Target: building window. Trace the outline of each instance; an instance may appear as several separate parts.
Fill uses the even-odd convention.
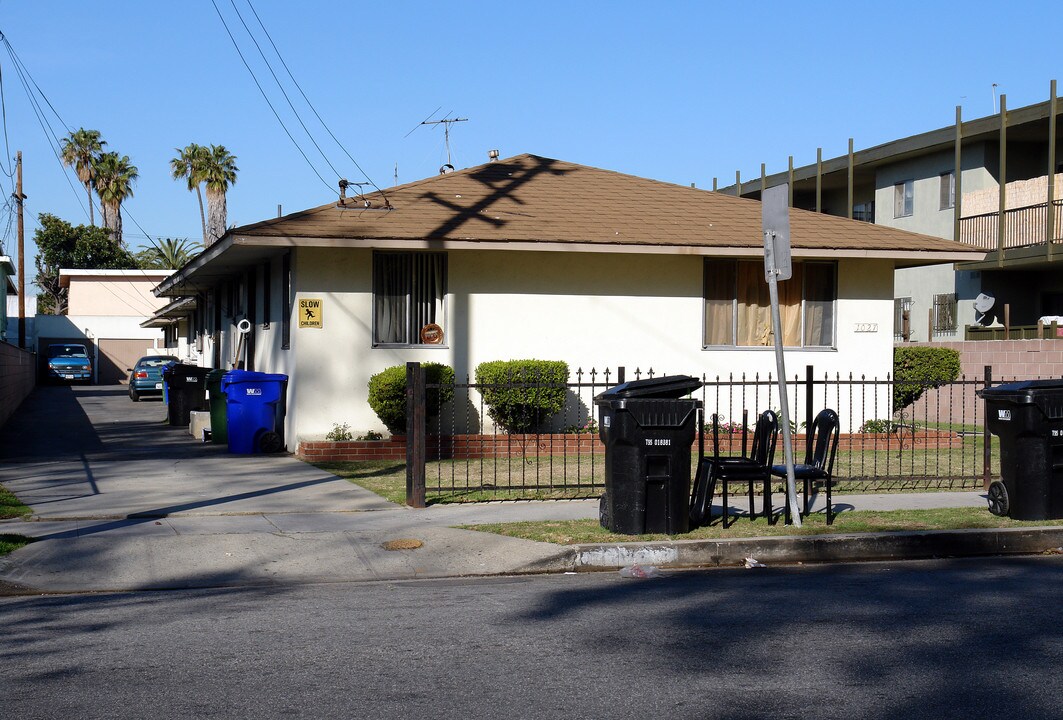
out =
[[[901,341],[908,341],[910,334],[910,310],[912,303],[912,297],[902,297],[894,299],[894,339]]]
[[[855,204],[853,210],[853,219],[864,222],[871,223],[875,223],[875,204],[873,200],[866,202]]]
[[[281,262],[281,345],[281,349],[288,350],[291,346],[291,313],[292,309],[291,286],[291,252],[282,255]]]
[[[760,347],[774,345],[769,293],[762,262],[706,259],[704,269],[704,346]],[[783,344],[790,347],[835,347],[835,315],[837,292],[835,263],[822,262],[798,262],[793,264],[793,278],[779,283],[779,294]]]
[[[940,209],[945,210],[954,208],[955,204],[955,175],[952,171],[947,173],[943,173],[939,176],[940,184]]]
[[[447,266],[447,254],[441,253],[376,252],[373,259],[374,288],[373,293],[374,310],[373,339],[374,345],[405,345],[444,344],[446,340],[445,307]],[[442,329],[444,333],[430,332],[432,324]]]
[[[914,180],[908,180],[894,185],[895,191],[895,218],[906,217],[913,215],[914,193]]]
[[[957,330],[956,312],[957,308],[957,296],[954,292],[944,294],[935,294],[933,302],[934,334],[938,335],[955,334]]]

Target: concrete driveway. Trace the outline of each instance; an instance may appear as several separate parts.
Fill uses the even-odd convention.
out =
[[[287,456],[231,455],[225,446],[195,441],[184,429],[166,423],[166,407],[158,398],[131,402],[124,386],[67,387],[47,386],[36,389],[0,433],[0,484],[16,494],[42,520],[109,519],[203,515],[342,512],[395,508],[393,504],[342,479]]]

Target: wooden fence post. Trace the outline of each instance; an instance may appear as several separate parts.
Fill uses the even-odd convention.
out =
[[[426,485],[425,480],[426,450],[426,386],[424,370],[418,362],[408,362],[406,366],[407,373],[406,384],[407,417],[406,442],[406,504],[415,508],[426,508]]]

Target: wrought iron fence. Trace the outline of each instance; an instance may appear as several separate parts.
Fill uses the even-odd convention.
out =
[[[425,384],[418,400],[415,382],[409,395],[411,423],[416,423],[418,405],[425,431],[411,430],[407,438],[408,490],[420,488],[427,496],[470,501],[486,500],[595,497],[605,490],[605,448],[599,437],[594,396],[623,381],[663,375],[653,370],[618,371],[576,370],[570,383],[548,385],[554,390],[563,388],[566,396],[561,411],[539,418],[534,432],[510,433],[492,421],[491,409],[484,400],[484,391],[497,387],[533,389],[541,386],[529,382],[490,386],[466,380],[445,386]],[[915,491],[982,488],[999,473],[995,439],[984,429],[983,404],[976,391],[995,383],[988,366],[984,377],[963,377],[935,388],[919,386],[923,394],[907,408],[895,409],[894,394],[903,384],[893,380],[850,375],[816,375],[811,365],[802,374],[786,380],[795,458],[800,463],[805,450],[804,429],[825,406],[834,409],[841,418],[841,433],[834,473],[836,492]],[[714,414],[720,426],[720,453],[735,454],[741,449],[742,429],[764,410],[781,408],[778,385],[773,376],[703,376],[701,389],[691,396],[703,402],[707,429]],[[425,417],[424,408],[432,405],[432,394],[454,394],[435,417]],[[712,431],[704,436],[706,453],[711,453]],[[781,441],[776,460],[781,463]],[[699,450],[696,440],[690,452]]]

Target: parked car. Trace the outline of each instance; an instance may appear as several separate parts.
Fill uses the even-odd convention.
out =
[[[91,362],[85,345],[71,343],[49,344],[46,349],[47,379],[51,381],[79,381],[87,383],[91,383],[93,375]]]
[[[133,402],[138,402],[143,395],[161,395],[163,390],[162,372],[165,366],[171,363],[179,362],[177,357],[165,355],[146,356],[139,359],[133,368],[127,369],[130,373],[129,386],[129,396]]]

